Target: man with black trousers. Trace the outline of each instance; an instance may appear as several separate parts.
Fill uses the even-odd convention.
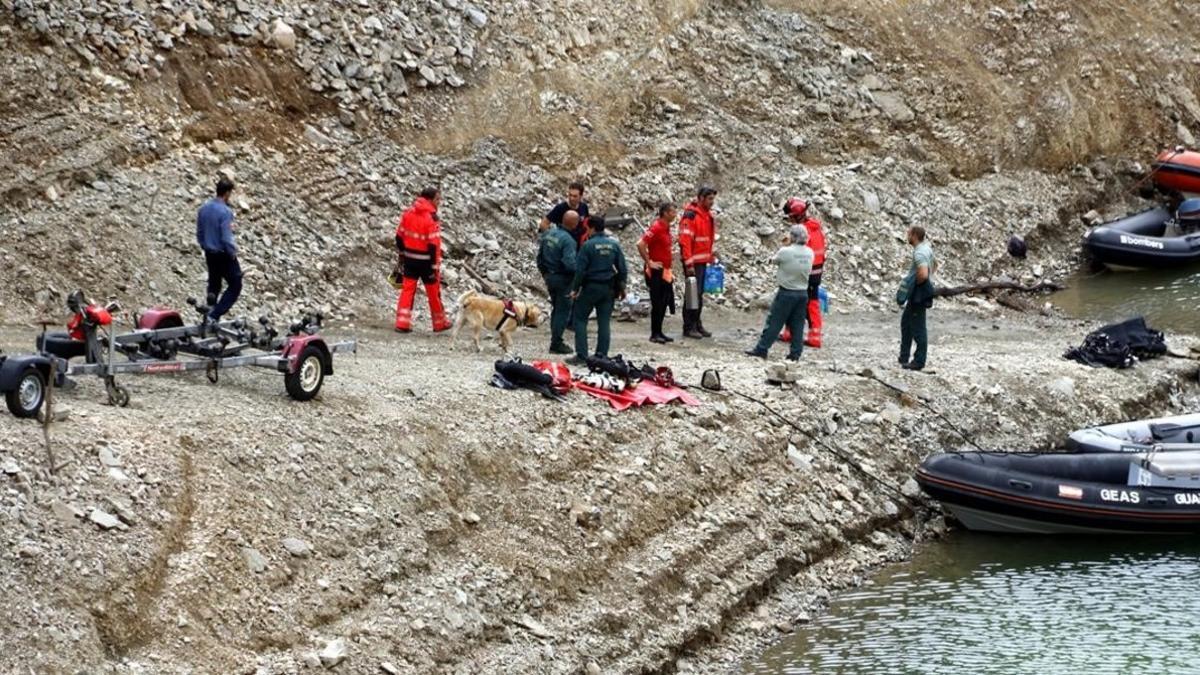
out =
[[[711,337],[711,333],[704,326],[702,321],[704,281],[708,265],[715,261],[714,246],[716,234],[715,221],[711,212],[717,190],[710,186],[702,186],[698,189],[696,198],[686,206],[679,224],[678,241],[682,260],[686,276],[695,278],[699,288],[699,305],[695,310],[684,309],[684,337],[696,339]]]
[[[664,202],[658,206],[658,217],[651,225],[637,244],[638,251],[645,264],[645,275],[651,303],[651,330],[650,341],[659,344],[671,343],[673,339],[664,333],[663,322],[669,305],[673,310],[672,259],[670,224],[676,217],[676,209],[672,204]]]
[[[216,186],[216,195],[198,210],[196,226],[196,240],[204,252],[208,276],[206,299],[210,309],[205,320],[215,322],[228,312],[240,297],[243,274],[239,264],[233,230],[234,213],[228,204],[234,188],[233,182],[227,178],[220,178]],[[222,282],[226,288],[222,295]]]

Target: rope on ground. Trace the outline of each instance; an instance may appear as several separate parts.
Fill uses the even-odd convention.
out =
[[[901,502],[913,507],[922,507],[923,503],[904,494],[901,490],[866,470],[851,456],[830,444],[823,439],[808,432],[793,422],[764,401],[739,391],[725,387],[724,390],[757,404],[805,437],[819,445],[870,481],[898,497]]]
[[[871,371],[867,369],[859,373],[855,373],[831,367],[831,372],[875,381],[896,392],[910,397],[939,418],[952,430],[971,446],[982,452],[988,452],[976,442],[925,399],[878,377]]]

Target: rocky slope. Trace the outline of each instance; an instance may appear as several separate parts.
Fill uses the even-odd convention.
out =
[[[1056,277],[1071,269],[1085,211],[1121,212],[1153,149],[1188,141],[1200,126],[1195,65],[1198,33],[1189,3],[784,0],[621,2],[615,0],[206,2],[0,0],[0,324],[58,317],[72,288],[134,308],[200,293],[204,273],[192,239],[194,213],[221,172],[239,181],[235,205],[247,285],[239,311],[284,318],[303,306],[325,309],[335,330],[369,335],[359,363],[348,361],[317,406],[287,405],[272,379],[234,373],[219,395],[192,380],[138,380],[133,409],[99,407],[89,384],[70,401],[74,415],[55,429],[55,447],[71,463],[53,478],[42,469],[40,430],[0,415],[2,586],[22,591],[4,610],[3,668],[285,672],[348,652],[342,671],[493,672],[660,672],[725,669],[872,563],[904,551],[920,529],[906,508],[821,451],[830,438],[898,487],[922,453],[963,442],[933,415],[848,372],[892,361],[894,319],[888,298],[903,261],[906,225],[929,227],[948,284],[995,276]],[[804,425],[800,433],[738,396],[706,396],[704,409],[614,416],[581,399],[560,407],[483,388],[490,364],[420,336],[400,343],[369,328],[388,325],[395,294],[386,283],[395,218],[421,186],[443,185],[449,297],[480,283],[517,297],[541,297],[532,263],[535,222],[572,177],[586,180],[594,207],[644,217],[658,200],[683,201],[701,180],[721,187],[719,252],[730,271],[717,345],[649,352],[627,332],[617,346],[670,363],[691,382],[708,366]],[[937,330],[938,375],[906,381],[989,448],[1048,444],[1074,425],[1195,404],[1180,361],[1121,374],[1083,370],[1056,358],[1084,327],[1047,317],[1013,317],[980,299]],[[778,207],[789,194],[812,198],[829,226],[830,343],[791,390],[765,388],[760,367],[731,359],[748,335],[773,280],[763,263],[782,229]],[[1014,233],[1029,238],[1030,260],[1010,262],[1003,244]],[[800,570],[795,586],[807,590],[751,607]],[[10,329],[2,346],[26,349],[30,331]],[[544,336],[521,335],[522,351],[532,356]],[[497,440],[497,428],[531,430]],[[631,248],[637,227],[619,235]]]
[[[126,379],[135,399],[128,409],[109,408],[94,380],[59,398],[71,415],[50,432],[58,473],[48,474],[41,426],[0,415],[0,584],[13,591],[1,609],[0,671],[287,672],[332,666],[345,673],[565,673],[726,672],[747,654],[818,611],[831,591],[859,581],[872,565],[905,552],[921,535],[926,509],[909,483],[913,464],[932,448],[1049,446],[1069,430],[1099,420],[1196,407],[1195,364],[1170,358],[1121,372],[1091,369],[1057,358],[1062,345],[1078,338],[1079,326],[1053,319],[1013,317],[994,305],[967,313],[940,310],[934,324],[934,373],[913,374],[888,365],[895,345],[895,316],[867,313],[832,316],[828,348],[807,353],[790,386],[766,386],[760,361],[731,357],[758,329],[755,317],[715,314],[716,340],[684,347],[648,345],[643,325],[618,324],[617,351],[671,365],[684,382],[695,383],[703,369],[719,365],[728,393],[695,391],[704,405],[612,413],[606,405],[575,393],[566,404],[486,386],[495,343],[482,355],[437,336],[360,332],[361,354],[341,360],[319,402],[291,403],[271,374],[230,370],[215,388],[199,376]],[[545,333],[522,330],[516,346],[529,357],[541,355]],[[0,347],[25,345],[27,331],[0,331]],[[776,417],[738,392],[760,399],[783,417]],[[864,371],[905,391],[902,395],[866,376]]]
[[[249,280],[248,311],[325,304],[341,318],[385,315],[390,290],[383,282],[391,224],[417,188],[433,181],[446,187],[446,228],[455,243],[451,289],[464,287],[459,265],[469,263],[502,292],[525,294],[538,285],[530,266],[533,223],[570,176],[587,180],[596,207],[645,216],[659,199],[682,202],[700,180],[722,188],[722,255],[730,269],[733,304],[751,306],[771,287],[760,260],[775,246],[778,205],[790,194],[812,197],[832,229],[831,290],[847,303],[874,304],[903,249],[900,232],[910,222],[927,225],[941,248],[948,282],[972,280],[981,275],[1060,273],[1082,227],[1077,214],[1121,198],[1141,166],[1104,158],[1108,153],[1141,159],[1200,121],[1187,72],[1194,52],[1178,7],[1168,2],[1137,10],[1140,32],[1111,31],[1125,10],[1113,2],[1086,11],[1063,3],[1016,3],[989,8],[926,2],[897,10],[888,3],[834,3],[826,13],[804,3],[657,3],[649,13],[630,3],[590,3],[586,12],[569,3],[308,3],[255,3],[232,3],[62,3],[4,2],[0,33],[10,63],[3,71],[0,210],[8,235],[1,244],[4,317],[25,321],[36,308],[56,311],[74,285],[137,305],[195,294],[202,273],[190,240],[190,220],[220,171],[234,175],[243,187],[237,205]],[[1001,245],[1014,232],[1035,242],[1028,267],[1012,268]],[[951,41],[926,18],[949,10],[969,29]]]

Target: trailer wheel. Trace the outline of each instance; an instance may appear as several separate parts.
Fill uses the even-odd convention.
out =
[[[325,355],[318,347],[310,345],[305,347],[300,353],[295,370],[285,374],[285,388],[292,399],[299,401],[309,401],[319,393],[323,383],[325,370]]]
[[[44,404],[46,393],[46,379],[39,368],[30,365],[21,374],[14,389],[6,393],[5,399],[9,411],[18,418],[31,418],[35,417]]]
[[[128,406],[130,402],[130,395],[129,390],[125,387],[112,382],[106,385],[106,392],[108,397],[108,401],[110,405],[123,408]]]

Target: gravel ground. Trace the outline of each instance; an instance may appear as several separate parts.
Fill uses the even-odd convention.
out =
[[[0,670],[107,670],[113,672],[285,672],[340,662],[338,672],[616,672],[725,671],[821,605],[831,589],[855,583],[873,565],[905,553],[933,516],[906,483],[917,460],[930,451],[965,445],[948,421],[984,447],[1025,448],[1048,445],[1079,425],[1196,404],[1193,362],[1168,358],[1123,372],[1087,369],[1057,357],[1086,328],[1065,319],[1012,315],[996,307],[944,303],[933,312],[932,373],[910,374],[893,366],[897,315],[884,313],[832,314],[826,349],[807,351],[794,386],[767,385],[762,364],[739,354],[757,328],[757,316],[717,312],[714,340],[662,348],[644,341],[645,324],[619,324],[613,351],[670,365],[683,382],[697,382],[704,367],[720,368],[726,388],[761,398],[799,426],[792,429],[737,394],[695,391],[704,405],[612,413],[604,404],[574,393],[565,404],[486,386],[497,347],[489,340],[483,355],[440,336],[359,330],[360,354],[341,359],[317,402],[292,403],[273,373],[234,369],[212,387],[200,375],[126,378],[134,399],[127,410],[107,407],[97,381],[61,395],[70,417],[52,427],[52,451],[65,468],[47,475],[41,426],[1,415],[0,584],[22,592],[1,610]],[[868,482],[827,451],[837,446],[907,498]],[[516,348],[529,359],[542,356],[545,331],[521,330]],[[17,352],[33,331],[13,325],[0,331],[0,345]],[[864,368],[908,391],[905,397],[855,374]],[[916,403],[927,398],[944,419]]]

